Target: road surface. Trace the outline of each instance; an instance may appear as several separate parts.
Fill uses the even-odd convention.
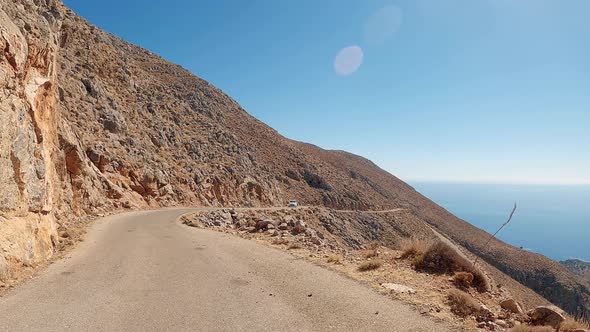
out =
[[[53,264],[38,276],[14,289],[0,299],[0,331],[321,331],[447,331],[446,327],[418,314],[405,304],[390,299],[359,283],[281,251],[227,234],[187,227],[177,222],[176,217],[190,211],[185,209],[129,213],[105,218],[96,222],[89,231],[84,242],[66,258]]]

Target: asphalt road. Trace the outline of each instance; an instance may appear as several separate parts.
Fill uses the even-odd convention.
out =
[[[380,295],[368,287],[333,272],[292,256],[287,253],[227,234],[187,227],[178,223],[175,218],[191,210],[165,210],[152,212],[137,212],[104,218],[91,227],[84,242],[65,259],[56,262],[36,277],[14,289],[0,299],[0,331],[322,331],[447,331],[446,327],[420,315],[404,304]]]

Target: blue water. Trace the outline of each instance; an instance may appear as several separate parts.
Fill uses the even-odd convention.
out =
[[[574,258],[590,261],[590,186],[526,185],[469,184],[449,183],[423,183],[410,183],[418,191],[459,217],[488,232],[493,233],[506,221],[514,203],[517,202],[518,207],[511,223],[497,236],[502,240],[515,246],[539,253],[555,260]]]

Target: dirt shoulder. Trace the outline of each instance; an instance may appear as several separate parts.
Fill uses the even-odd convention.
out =
[[[402,258],[404,251],[400,245],[410,237],[428,242],[436,240],[438,236],[425,224],[413,219],[412,215],[401,209],[392,211],[372,212],[340,211],[314,207],[295,209],[223,209],[211,211],[201,211],[181,217],[181,222],[189,226],[212,229],[255,241],[279,249],[287,251],[296,256],[336,271],[348,277],[369,285],[382,294],[409,304],[422,314],[444,321],[464,330],[474,330],[479,327],[494,330],[503,330],[517,325],[526,320],[523,313],[517,314],[502,308],[499,303],[504,299],[512,298],[508,290],[494,286],[487,292],[481,292],[472,287],[460,289],[479,306],[473,314],[458,315],[448,297],[459,289],[452,273],[426,273],[416,271],[413,258]],[[399,243],[401,248],[383,246],[377,240],[385,236],[390,242]],[[485,312],[484,318],[479,313],[480,308]],[[387,218],[378,222],[373,218]]]

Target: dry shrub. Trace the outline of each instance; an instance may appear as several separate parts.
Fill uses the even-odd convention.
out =
[[[327,259],[328,264],[329,263],[333,263],[337,265],[341,265],[342,264],[342,260],[340,256],[333,254],[334,255],[330,255]]]
[[[452,289],[449,293],[447,299],[453,313],[461,317],[465,317],[477,314],[479,312],[480,306],[478,302],[469,294],[455,289]]]
[[[467,259],[461,255],[458,251],[442,241],[438,241],[427,249],[421,257],[415,258],[414,265],[417,270],[421,270],[433,273],[448,274],[452,274],[455,272],[470,272],[473,276],[473,286],[477,288],[481,293],[489,290],[489,286],[488,281],[482,271],[477,268]]]
[[[362,251],[362,256],[366,259],[367,259],[379,256],[378,255],[378,253],[376,249],[367,249]]]
[[[547,326],[533,326],[523,325],[519,325],[509,330],[512,332],[556,332],[554,331],[556,330],[551,327]]]
[[[570,332],[578,330],[589,329],[590,329],[590,325],[587,321],[583,320],[576,320],[569,318],[560,324],[558,331],[561,332]]]
[[[379,260],[371,260],[373,261],[368,261],[363,263],[358,267],[358,271],[362,271],[360,272],[366,271],[375,270],[381,267],[383,263]]]
[[[400,248],[403,252],[401,256],[404,259],[410,257],[414,257],[418,255],[422,255],[432,245],[431,241],[416,239],[406,239],[401,242]]]
[[[285,245],[289,243],[289,241],[287,239],[283,238],[275,238],[271,243],[274,245]]]
[[[296,243],[292,243],[288,245],[287,249],[290,250],[300,249],[303,247],[300,244]]]
[[[453,277],[453,281],[457,288],[467,289],[473,285],[474,277],[472,273],[468,272],[456,272]]]

